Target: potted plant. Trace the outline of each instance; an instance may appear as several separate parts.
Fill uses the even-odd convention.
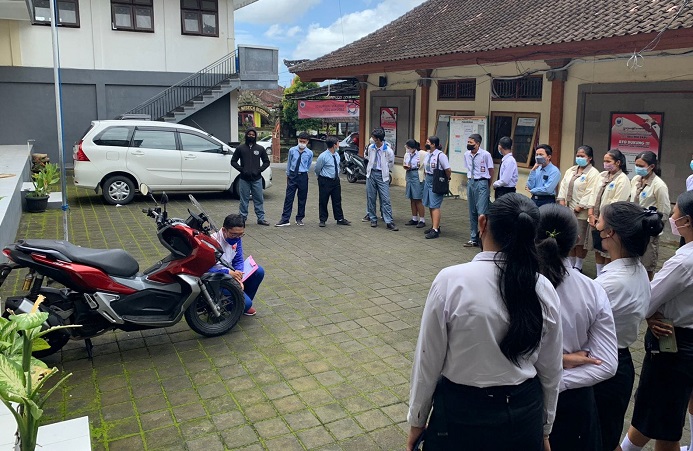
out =
[[[49,378],[58,372],[57,368],[49,369],[46,364],[32,356],[32,352],[49,348],[48,343],[41,337],[54,330],[75,326],[57,326],[42,331],[42,326],[50,314],[37,310],[44,298],[40,294],[30,313],[11,314],[8,319],[0,317],[0,401],[8,408],[15,418],[17,425],[17,440],[15,444],[15,451],[31,451],[35,450],[40,418],[43,412],[42,407],[53,392],[60,387],[71,374],[66,375],[43,394],[42,390]]]
[[[48,199],[51,192],[51,186],[59,182],[60,178],[58,165],[53,163],[47,163],[37,172],[32,175],[32,182],[34,186],[34,190],[29,192],[26,197],[27,207],[27,211],[32,212],[42,212],[47,209]]]

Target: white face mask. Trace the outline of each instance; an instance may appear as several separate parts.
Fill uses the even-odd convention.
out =
[[[298,145],[299,149],[303,150],[304,149],[308,146],[307,145],[303,143],[298,143]]]

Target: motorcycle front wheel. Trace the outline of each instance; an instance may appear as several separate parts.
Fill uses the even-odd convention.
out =
[[[358,179],[357,174],[347,173],[347,181],[350,183],[355,183]]]
[[[212,311],[203,295],[198,296],[189,307],[185,310],[185,317],[188,324],[191,329],[201,335],[209,337],[213,337],[225,334],[235,326],[239,320],[244,310],[245,304],[243,292],[239,284],[233,279],[229,278],[221,281],[216,296],[213,290],[209,290],[211,296],[214,301],[221,312],[221,316],[217,317]]]

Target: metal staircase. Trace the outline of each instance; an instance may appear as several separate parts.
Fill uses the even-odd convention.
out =
[[[159,120],[177,123],[212,103],[218,99],[241,86],[241,82],[238,73],[238,49],[213,63],[196,73],[179,82],[125,113],[124,116],[139,115],[146,115],[153,120]]]

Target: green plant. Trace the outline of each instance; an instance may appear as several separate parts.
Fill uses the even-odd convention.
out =
[[[32,174],[32,182],[34,186],[34,191],[29,192],[27,195],[33,197],[43,197],[48,196],[51,192],[51,186],[59,182],[60,178],[59,168],[57,164],[53,163],[47,163],[36,173]]]
[[[77,326],[57,326],[42,331],[42,326],[50,314],[37,310],[44,298],[40,295],[35,303],[31,312],[16,315],[12,314],[8,319],[0,317],[0,400],[12,413],[18,426],[17,435],[18,449],[25,451],[35,450],[40,418],[43,413],[42,407],[51,395],[56,390],[70,377],[71,373],[65,376],[43,394],[41,392],[49,378],[58,372],[57,368],[48,368],[46,364],[32,356],[32,352],[49,348],[48,343],[41,337],[54,330]],[[11,403],[17,403],[16,410]]]

